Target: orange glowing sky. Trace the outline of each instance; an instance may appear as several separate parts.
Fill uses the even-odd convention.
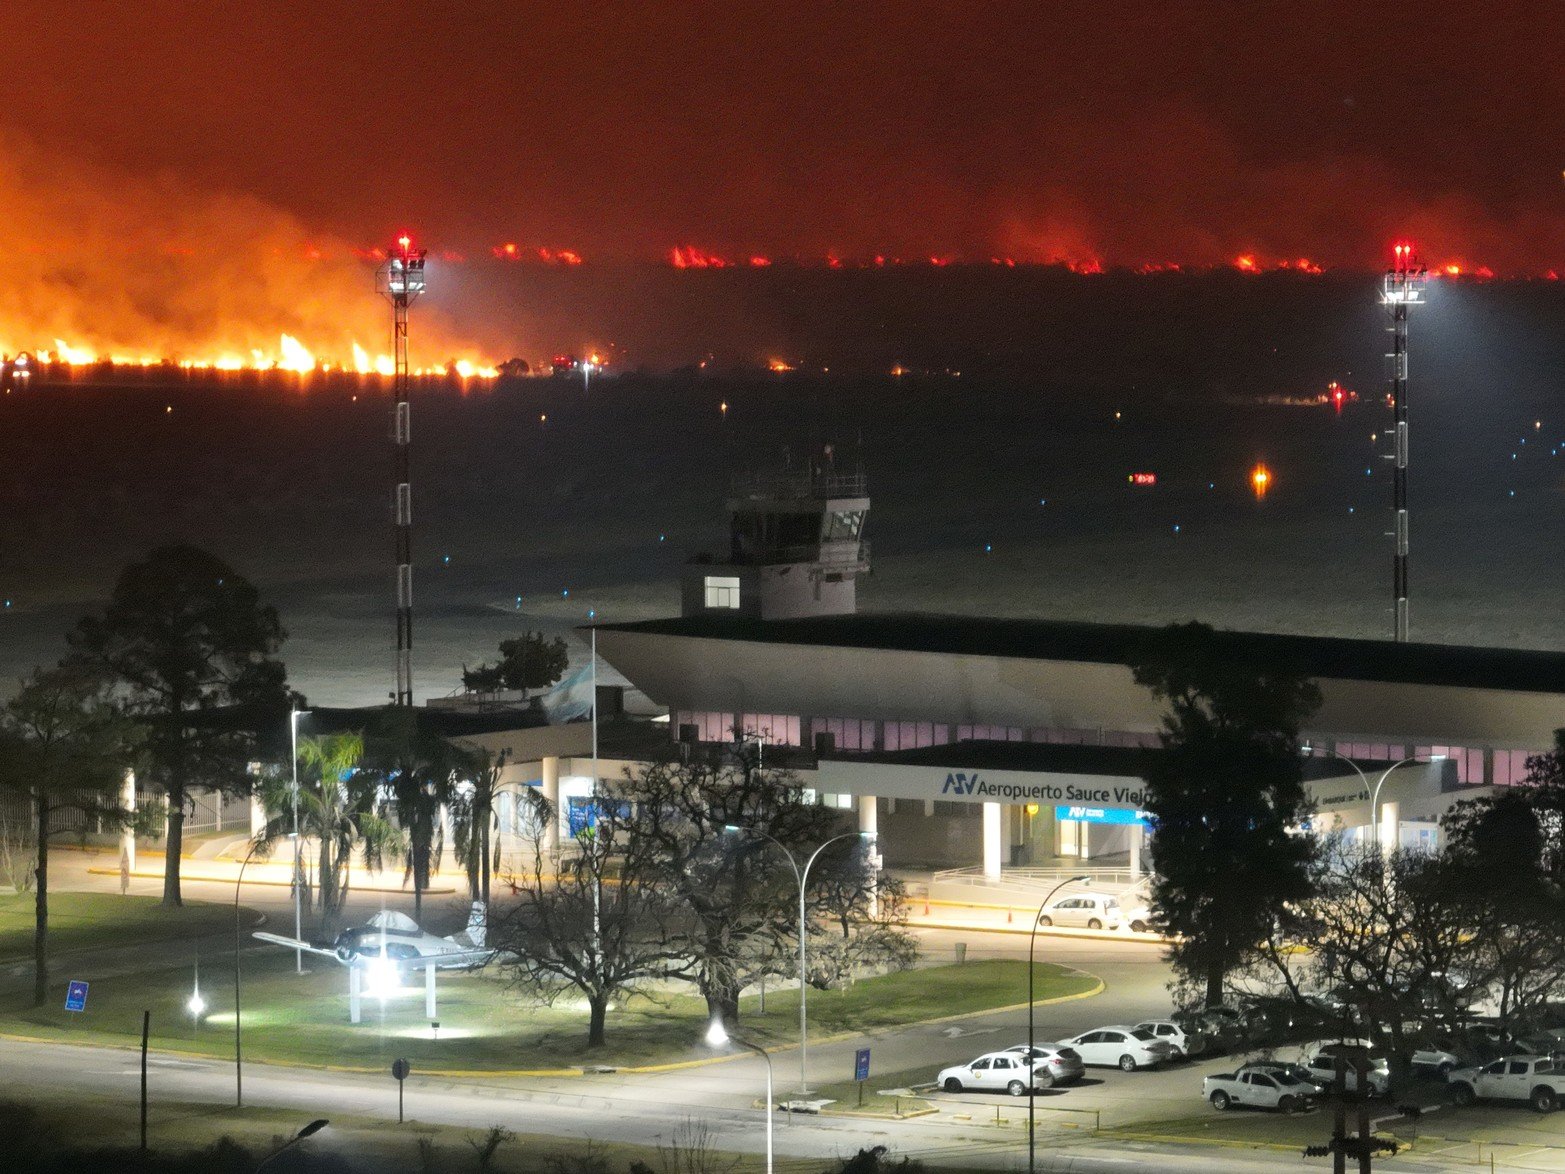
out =
[[[1565,263],[1565,187],[1550,145],[1565,140],[1565,84],[1546,47],[1565,34],[1565,8],[1550,0],[1374,6],[1338,0],[1307,4],[1254,0],[1238,21],[1229,2],[1095,4],[1000,0],[980,6],[923,0],[795,0],[782,21],[773,2],[696,3],[473,0],[456,7],[262,0],[242,7],[156,0],[125,7],[93,0],[13,0],[8,7],[6,126],[70,158],[209,191],[238,192],[297,218],[313,234],[363,248],[408,223],[463,256],[485,256],[504,243],[588,257],[661,259],[677,246],[735,258],[839,255],[1212,264],[1246,254],[1375,267],[1389,238],[1407,234],[1452,263],[1528,272]],[[164,232],[164,239],[200,253],[209,243]]]

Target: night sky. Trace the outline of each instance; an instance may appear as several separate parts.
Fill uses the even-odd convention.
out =
[[[548,3],[484,0],[416,5],[317,0],[193,3],[189,0],[8,0],[4,129],[11,151],[39,149],[55,174],[257,199],[311,232],[353,246],[380,243],[405,224],[473,260],[500,242],[578,251],[590,260],[659,258],[679,244],[745,257],[887,256],[1215,264],[1243,251],[1372,269],[1392,236],[1412,234],[1435,261],[1455,259],[1518,273],[1565,265],[1565,87],[1555,51],[1565,30],[1565,7],[1554,1],[1243,3],[880,2]],[[36,230],[13,218],[6,231],[25,248]],[[200,238],[175,215],[172,234]],[[146,224],[149,243],[168,227]]]

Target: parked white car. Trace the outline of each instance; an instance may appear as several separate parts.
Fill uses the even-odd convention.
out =
[[[1079,1054],[1072,1049],[1056,1043],[1035,1043],[1031,1048],[1035,1075],[1041,1088],[1072,1083],[1084,1076],[1084,1066]],[[1019,1044],[1005,1050],[1010,1053],[1026,1056],[1030,1050],[1028,1044]]]
[[[1479,1098],[1529,1102],[1538,1112],[1550,1112],[1565,1099],[1565,1071],[1559,1070],[1551,1059],[1534,1055],[1514,1055],[1497,1060],[1481,1067],[1472,1067],[1455,1070],[1449,1076],[1453,1099],[1460,1105],[1470,1104]]]
[[[1173,1045],[1150,1032],[1125,1025],[1113,1025],[1092,1030],[1059,1043],[1075,1050],[1086,1065],[1115,1066],[1127,1072],[1144,1067],[1155,1067],[1173,1060],[1175,1053]]]
[[[1356,1058],[1363,1058],[1367,1064],[1366,1078],[1367,1096],[1385,1096],[1390,1085],[1389,1060],[1383,1055],[1377,1054],[1362,1041],[1334,1041],[1305,1045],[1300,1062],[1316,1083],[1326,1090],[1335,1087],[1338,1054],[1348,1057],[1344,1075],[1344,1089],[1349,1092],[1357,1092],[1359,1088],[1358,1068],[1354,1062]]]
[[[937,1085],[946,1092],[960,1092],[966,1090],[1006,1092],[1013,1096],[1024,1096],[1030,1088],[1049,1087],[1031,1076],[1027,1058],[1019,1053],[1003,1051],[988,1053],[967,1064],[941,1069],[936,1078]]]
[[[1193,1030],[1189,1030],[1171,1020],[1150,1020],[1137,1023],[1134,1029],[1148,1031],[1174,1047],[1176,1059],[1195,1056],[1207,1051],[1208,1042],[1205,1036]]]
[[[1236,1105],[1277,1110],[1285,1113],[1308,1108],[1320,1091],[1315,1084],[1282,1071],[1269,1071],[1247,1068],[1231,1074],[1207,1076],[1203,1082],[1203,1096],[1217,1110],[1225,1110]]]
[[[1121,906],[1122,922],[1125,928],[1137,933],[1160,933],[1161,931],[1148,904],[1141,902],[1133,902]]]
[[[1115,897],[1099,893],[1084,893],[1059,898],[1049,904],[1039,916],[1038,925],[1095,929],[1117,929],[1123,922],[1122,912]]]

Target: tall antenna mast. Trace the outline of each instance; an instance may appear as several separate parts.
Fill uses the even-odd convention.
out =
[[[412,706],[413,700],[411,661],[412,635],[411,493],[410,476],[410,374],[408,356],[409,306],[425,289],[424,269],[426,249],[413,249],[410,237],[402,234],[379,272],[381,291],[393,305],[394,374],[394,476],[393,507],[395,523],[396,568],[396,706]]]
[[[1406,643],[1409,638],[1408,593],[1409,522],[1407,494],[1407,475],[1409,450],[1408,399],[1408,315],[1411,306],[1422,302],[1427,279],[1427,271],[1408,242],[1394,245],[1394,265],[1384,276],[1382,302],[1389,308],[1391,321],[1387,329],[1393,339],[1389,360],[1392,404],[1394,415],[1394,455],[1393,494],[1395,551],[1393,592],[1395,613],[1395,642]]]

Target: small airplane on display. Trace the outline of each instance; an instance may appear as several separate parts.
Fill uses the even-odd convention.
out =
[[[421,930],[417,923],[401,912],[381,910],[366,925],[344,929],[332,944],[315,943],[271,933],[257,932],[252,936],[267,943],[332,958],[346,966],[367,966],[385,961],[397,967],[417,968],[433,964],[439,969],[468,970],[484,967],[504,951],[486,947],[486,911],[482,902],[473,902],[466,929],[450,936],[440,937]]]

